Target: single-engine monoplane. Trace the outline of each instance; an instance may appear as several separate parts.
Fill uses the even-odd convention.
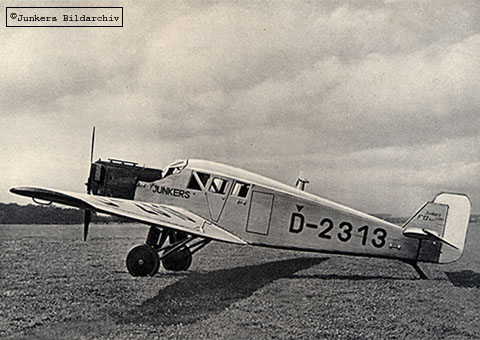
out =
[[[162,265],[166,270],[179,271],[187,270],[192,262],[192,255],[212,241],[295,250],[401,260],[412,265],[422,278],[427,278],[418,266],[417,262],[448,263],[458,260],[463,252],[470,213],[470,201],[466,195],[455,193],[441,193],[418,209],[407,222],[400,226],[320,197],[304,191],[304,186],[309,181],[300,176],[295,187],[234,167],[208,161],[188,159],[174,162],[162,170],[140,166],[136,163],[112,159],[93,161],[93,134],[90,173],[87,183],[87,194],[29,186],[13,187],[10,192],[40,200],[57,203],[85,210],[84,237],[86,241],[92,211],[127,218],[150,226],[145,243],[132,248],[127,256],[126,263],[129,273],[134,276],[154,276]]]

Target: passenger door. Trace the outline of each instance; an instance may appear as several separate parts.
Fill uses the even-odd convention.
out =
[[[249,213],[246,228],[246,232],[264,235],[268,235],[271,218],[272,211],[274,198],[274,194],[272,193],[257,191],[252,191],[251,198]]]

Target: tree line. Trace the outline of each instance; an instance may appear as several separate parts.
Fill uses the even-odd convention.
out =
[[[83,224],[84,216],[83,210],[68,208],[61,208],[53,205],[47,206],[29,204],[27,205],[19,205],[15,203],[0,203],[0,224]],[[92,222],[97,223],[121,223],[128,222],[129,219],[112,216],[98,216],[92,213]],[[407,219],[402,217],[393,217],[388,214],[373,214],[376,216],[387,221],[402,225]],[[480,215],[470,215],[470,222],[477,223],[480,221]]]

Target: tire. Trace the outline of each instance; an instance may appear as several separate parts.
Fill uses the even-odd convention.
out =
[[[149,276],[153,276],[159,271],[160,262],[158,254],[151,246],[145,244],[137,246],[130,250],[127,256],[126,261],[127,268],[130,274],[135,277],[139,276],[141,277],[149,275]]]
[[[170,254],[166,257],[162,259],[162,264],[165,269],[171,271],[186,271],[191,266],[192,262],[192,257],[191,252],[188,247],[183,247],[178,250]]]

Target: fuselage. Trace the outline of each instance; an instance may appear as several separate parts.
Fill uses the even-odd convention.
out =
[[[418,254],[419,241],[402,235],[402,228],[396,225],[268,178],[243,170],[222,164],[200,160],[189,160],[176,163],[163,170],[162,178],[154,181],[137,181],[134,196],[135,200],[179,206],[215,223],[222,228],[241,238],[250,244],[270,247],[332,253],[390,258],[409,260],[414,258],[422,261],[435,262],[432,253]]]

